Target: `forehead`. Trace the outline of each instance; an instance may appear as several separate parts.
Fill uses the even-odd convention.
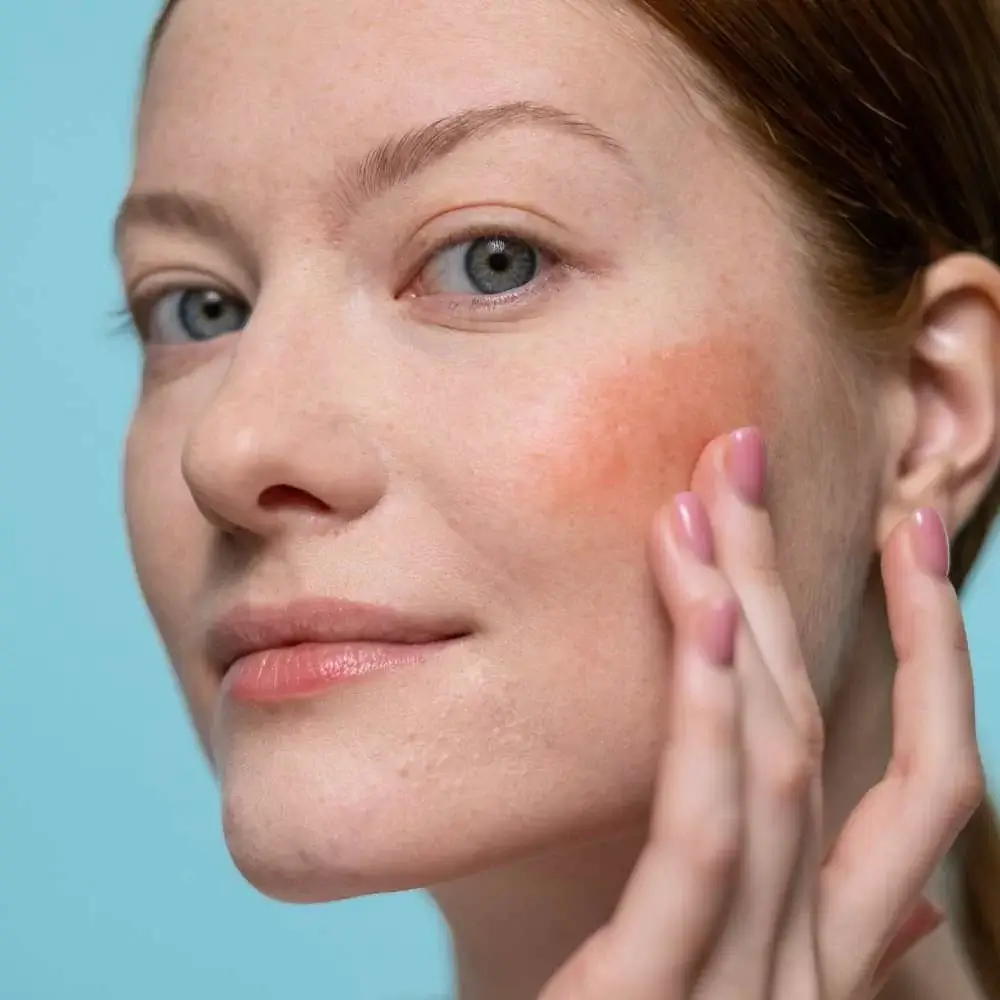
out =
[[[140,166],[203,163],[219,155],[246,163],[275,160],[294,149],[300,169],[314,157],[333,163],[400,132],[468,109],[528,100],[555,105],[611,131],[630,133],[637,146],[652,127],[648,108],[652,91],[663,95],[672,83],[652,58],[668,42],[660,30],[633,11],[608,0],[406,0],[287,0],[279,6],[266,0],[183,0],[173,11],[153,58],[139,122]],[[662,136],[666,101],[654,129]]]
[[[288,55],[307,60],[315,54],[324,62],[356,54],[363,63],[372,45],[390,59],[410,53],[435,56],[435,63],[446,62],[456,45],[472,45],[464,54],[469,57],[504,54],[523,65],[542,52],[552,56],[572,53],[595,42],[609,54],[610,34],[643,45],[661,34],[631,0],[507,0],[502,5],[490,0],[394,0],[288,0],[280,6],[257,0],[170,0],[163,8],[149,43],[157,58],[164,35],[181,36],[189,46],[200,40],[213,51],[213,58],[237,56],[250,46],[259,58],[272,51],[277,58],[261,68],[289,68]],[[494,72],[505,73],[505,66],[493,66]],[[515,58],[520,51],[526,58]]]

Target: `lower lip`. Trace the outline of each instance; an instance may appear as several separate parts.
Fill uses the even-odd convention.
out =
[[[229,668],[223,680],[222,692],[235,701],[259,704],[307,698],[318,695],[340,684],[404,666],[418,664],[453,640],[442,641],[419,644],[371,642],[329,643],[308,643],[261,651],[242,657]]]

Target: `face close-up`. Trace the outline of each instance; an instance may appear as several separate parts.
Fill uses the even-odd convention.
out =
[[[144,344],[143,381],[126,447],[126,509],[139,580],[219,781],[227,843],[237,865],[260,890],[283,899],[322,900],[432,884],[579,839],[642,827],[656,770],[670,669],[670,624],[656,599],[646,554],[652,517],[673,493],[687,489],[702,448],[719,434],[754,424],[769,443],[770,497],[781,565],[817,690],[831,692],[871,563],[883,444],[878,385],[853,359],[813,281],[791,198],[728,131],[696,85],[697,71],[661,28],[611,0],[428,0],[404,4],[367,0],[181,0],[158,45],[140,107],[135,171],[118,238],[124,281]],[[322,620],[328,600],[393,609],[438,642],[385,668],[296,697],[268,698],[248,667],[237,680],[225,668],[281,610]],[[382,621],[372,609],[340,608],[344,621]]]

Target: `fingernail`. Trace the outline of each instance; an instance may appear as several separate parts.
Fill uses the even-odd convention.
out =
[[[932,576],[947,578],[950,570],[950,549],[947,530],[939,512],[933,508],[923,508],[915,513],[913,520],[912,537],[917,560],[926,573]]]
[[[699,625],[699,644],[702,652],[709,663],[715,666],[726,667],[733,665],[735,658],[736,637],[740,614],[739,605],[734,598],[729,597],[705,608]]]
[[[899,932],[899,937],[916,942],[936,930],[946,919],[945,914],[942,910],[925,897],[921,897]]]
[[[936,930],[945,922],[947,915],[923,896],[912,912],[894,936],[880,962],[876,975],[877,980],[887,975],[898,961],[917,944]]]
[[[730,435],[727,452],[727,471],[731,484],[739,496],[750,506],[761,506],[764,501],[767,473],[767,461],[766,446],[762,434],[757,428],[747,427],[736,431]]]
[[[683,547],[702,563],[711,566],[714,562],[714,549],[710,524],[703,502],[695,493],[688,492],[676,495],[673,500],[673,517],[675,533]]]

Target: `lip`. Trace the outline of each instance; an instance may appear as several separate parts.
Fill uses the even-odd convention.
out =
[[[239,605],[209,627],[206,637],[207,657],[222,677],[225,692],[240,701],[273,701],[314,695],[337,683],[421,660],[450,642],[471,634],[470,623],[453,618],[425,617],[382,606],[332,599],[315,599],[278,606]]]

